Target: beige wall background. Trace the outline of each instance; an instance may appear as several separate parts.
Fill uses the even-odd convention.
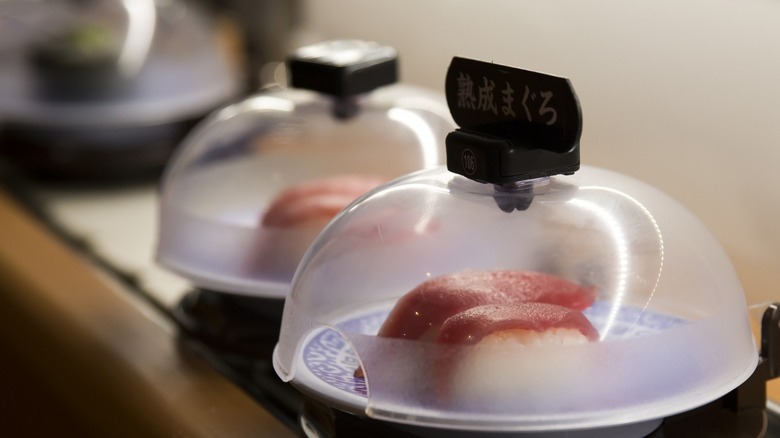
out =
[[[582,163],[617,170],[655,185],[688,206],[716,235],[732,257],[751,303],[780,299],[780,121],[780,0],[665,0],[645,1],[479,0],[305,0],[302,6],[303,17],[296,44],[331,38],[361,38],[392,45],[400,52],[402,81],[441,90],[446,69],[453,56],[465,56],[568,77],[580,97],[585,123],[582,139]]]

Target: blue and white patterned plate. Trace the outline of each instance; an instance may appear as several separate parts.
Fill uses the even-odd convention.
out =
[[[362,412],[366,404],[367,391],[364,379],[353,375],[358,366],[358,360],[349,343],[335,329],[323,328],[313,332],[305,341],[299,365],[295,384],[303,389],[329,401],[341,408]],[[607,302],[598,302],[583,312],[595,326],[601,329],[602,340],[631,338],[643,336],[682,325],[686,320],[662,313],[634,307],[621,307],[614,309]],[[375,334],[391,309],[384,309],[359,315],[339,323],[337,327],[345,332],[364,334]]]

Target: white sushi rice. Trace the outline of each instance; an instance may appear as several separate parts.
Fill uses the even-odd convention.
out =
[[[589,343],[588,339],[576,329],[552,329],[542,332],[527,330],[508,330],[489,335],[473,346],[465,348],[454,363],[452,371],[442,384],[450,385],[447,391],[452,402],[463,407],[471,406],[492,407],[488,409],[493,411],[506,409],[519,401],[523,404],[534,406],[542,410],[545,405],[561,403],[559,396],[563,390],[563,385],[573,384],[567,377],[582,374],[583,363],[573,363],[567,352],[572,347]]]
[[[578,330],[574,329],[555,328],[540,332],[529,330],[519,329],[500,331],[484,337],[479,343],[475,345],[475,348],[481,348],[510,347],[531,347],[539,345],[575,345],[589,343],[588,339]]]

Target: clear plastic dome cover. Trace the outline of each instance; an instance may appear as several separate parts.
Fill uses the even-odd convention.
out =
[[[697,407],[722,396],[746,380],[756,367],[758,357],[747,319],[747,309],[741,286],[726,254],[702,223],[681,205],[658,190],[632,178],[603,169],[584,166],[574,175],[539,178],[519,184],[516,189],[496,190],[493,185],[476,182],[440,167],[407,175],[365,195],[337,217],[315,241],[301,263],[285,305],[280,339],[273,356],[275,369],[283,379],[331,405],[375,418],[414,425],[473,430],[533,431],[588,429],[646,422]],[[565,282],[581,295],[568,311],[586,316],[573,325],[581,333],[557,332],[555,323],[531,321],[545,327],[530,343],[519,339],[536,330],[513,325],[528,315],[513,316],[507,326],[490,326],[498,310],[488,307],[487,313],[453,316],[449,305],[458,300],[458,280],[491,277],[518,278],[532,289]],[[481,333],[476,342],[448,343],[445,331],[451,336]],[[434,342],[427,333],[415,339],[407,334],[422,330],[440,331]],[[443,313],[446,321],[425,320],[426,312]],[[574,340],[590,326],[585,342]],[[451,285],[426,295],[435,284]],[[519,209],[501,208],[519,204]]]
[[[443,138],[454,126],[442,95],[426,89],[402,84],[392,84],[344,99],[306,89],[286,88],[270,89],[218,111],[193,131],[181,146],[165,173],[160,195],[160,226],[157,258],[162,265],[186,277],[200,287],[223,292],[270,298],[284,298],[301,257],[315,237],[335,214],[368,190],[403,174],[440,165],[444,158]]]
[[[11,0],[0,3],[0,116],[1,122],[60,127],[78,126],[95,128],[147,124],[157,125],[170,121],[200,116],[237,95],[242,85],[237,58],[217,36],[216,24],[201,9],[180,0],[159,0],[39,1]]]

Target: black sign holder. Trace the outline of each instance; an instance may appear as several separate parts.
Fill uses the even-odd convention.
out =
[[[448,170],[480,182],[504,186],[520,181],[560,174],[571,174],[580,168],[579,141],[582,128],[582,119],[579,104],[570,82],[565,78],[463,58],[455,57],[450,64],[446,77],[445,89],[449,108],[453,118],[460,128],[450,133],[446,140]]]

